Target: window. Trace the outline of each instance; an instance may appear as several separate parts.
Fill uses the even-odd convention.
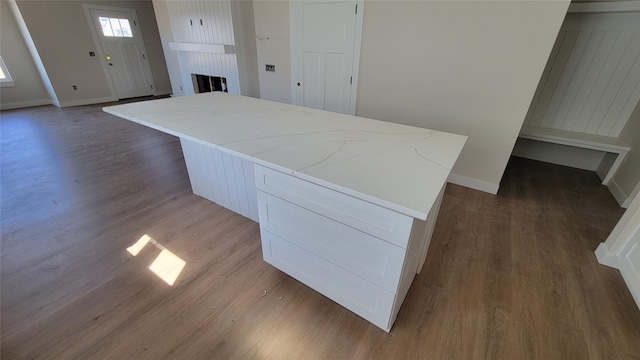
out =
[[[0,57],[0,87],[4,87],[15,86],[15,84],[3,60],[1,56]]]
[[[133,36],[129,20],[127,19],[117,18],[99,17],[99,21],[104,35],[106,37],[125,37],[132,38]]]

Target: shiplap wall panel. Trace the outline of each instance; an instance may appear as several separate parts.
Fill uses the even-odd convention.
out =
[[[525,121],[526,125],[567,130],[571,131],[617,137],[628,119],[631,112],[640,99],[640,92],[638,88],[640,81],[640,13],[610,13],[568,14],[545,69]]]
[[[638,77],[632,71],[633,64],[639,62],[640,48],[640,32],[630,33],[629,42],[625,49],[623,56],[617,64],[615,69],[612,73],[610,80],[604,90],[601,98],[594,112],[587,128],[587,133],[595,133],[603,135],[609,135],[616,119],[612,117],[606,117],[607,112],[610,111],[617,96],[626,97],[621,91],[625,82],[629,79]],[[636,79],[636,85],[638,80]]]
[[[201,196],[237,213],[254,220],[258,221],[258,208],[253,169],[253,163],[222,151],[188,140],[180,138],[183,152],[194,194]]]

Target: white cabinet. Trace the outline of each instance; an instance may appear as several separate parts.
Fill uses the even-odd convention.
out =
[[[422,262],[428,248],[431,232],[427,228],[434,225],[441,198],[434,205],[435,210],[425,222],[376,205],[259,165],[254,165],[255,183],[258,190],[258,209],[264,260],[386,331],[390,330],[407,293],[409,287]]]
[[[225,1],[171,1],[167,2],[175,42],[180,43],[189,43],[212,44],[235,45],[231,7],[230,0]]]

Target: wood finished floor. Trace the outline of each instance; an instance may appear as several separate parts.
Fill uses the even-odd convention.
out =
[[[640,314],[618,271],[598,264],[592,251],[607,237],[623,212],[594,173],[512,157],[497,196],[449,184],[423,273],[416,277],[390,335],[261,261],[258,224],[192,194],[178,139],[102,113],[98,105],[61,109],[50,106],[1,112],[1,350],[3,359],[640,359]],[[164,246],[187,263],[174,285],[169,286],[148,269]],[[125,250],[146,233],[160,245],[149,244],[135,257]]]

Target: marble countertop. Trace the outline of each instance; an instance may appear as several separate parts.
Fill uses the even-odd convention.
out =
[[[262,165],[419,219],[425,219],[446,180],[466,140],[465,136],[307,108],[218,92],[105,107],[106,112],[176,136],[211,146]]]

